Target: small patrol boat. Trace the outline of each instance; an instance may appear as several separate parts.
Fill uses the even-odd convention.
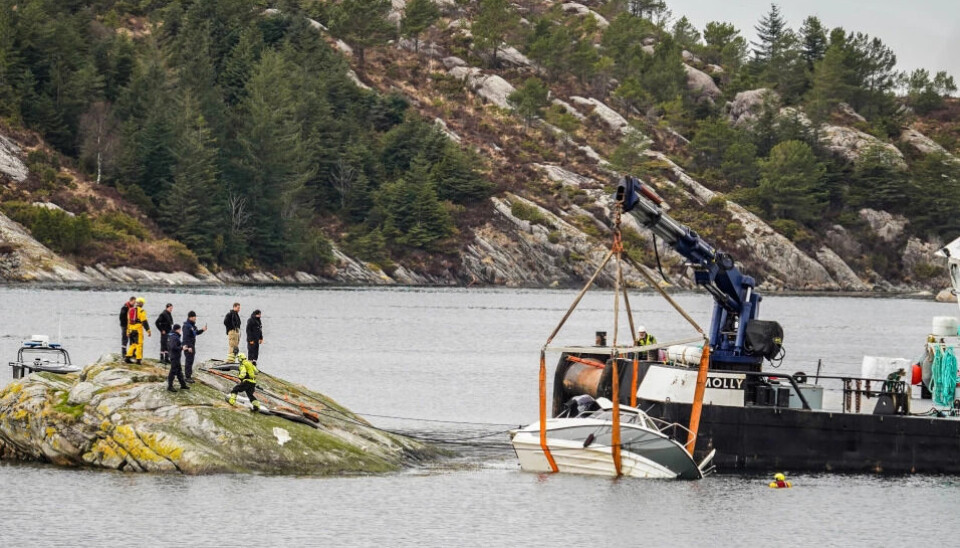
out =
[[[18,379],[35,372],[48,372],[60,374],[65,374],[78,372],[82,369],[73,365],[67,350],[57,343],[51,343],[47,335],[34,335],[28,340],[23,342],[18,352],[16,361],[7,362],[12,369],[13,378]]]
[[[546,443],[557,468],[557,472],[588,475],[617,476],[618,471],[613,458],[613,402],[606,398],[594,399],[586,394],[571,399],[558,417],[546,420]],[[627,477],[661,479],[700,479],[713,470],[709,468],[713,455],[709,455],[698,465],[685,447],[673,439],[672,435],[677,429],[686,430],[683,426],[654,419],[639,409],[622,405],[619,407],[620,421],[620,475]],[[511,432],[511,441],[523,472],[547,473],[552,471],[551,464],[541,446],[540,437],[540,422]]]

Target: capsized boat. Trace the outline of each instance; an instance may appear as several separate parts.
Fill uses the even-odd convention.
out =
[[[39,372],[48,372],[62,374],[80,372],[80,368],[72,365],[69,353],[60,344],[49,342],[49,337],[45,335],[34,335],[28,340],[23,342],[21,347],[18,351],[17,360],[7,363],[12,369],[13,379],[19,379],[30,373]]]
[[[548,446],[559,472],[585,475],[618,476],[613,457],[613,402],[605,398],[597,399],[584,395],[570,400],[560,415],[547,421],[546,433]],[[619,407],[620,419],[620,475],[637,478],[670,479],[700,479],[710,472],[711,453],[698,465],[686,448],[670,436],[679,430],[687,431],[682,425],[655,420],[639,409],[623,405]],[[551,472],[552,468],[540,444],[540,422],[511,432],[511,441],[523,471],[539,473]]]

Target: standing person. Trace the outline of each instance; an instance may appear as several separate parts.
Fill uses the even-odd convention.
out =
[[[136,300],[136,296],[131,296],[124,304],[121,309],[120,314],[121,340],[122,350],[121,355],[125,357],[127,353],[128,337],[128,321],[130,309],[135,307]]]
[[[179,382],[181,390],[189,390],[189,387],[184,378],[181,366],[181,352],[183,347],[181,340],[181,326],[178,324],[174,324],[171,331],[167,334],[168,343],[167,347],[170,366],[170,370],[167,380],[168,385],[167,390],[171,392],[177,392],[173,385],[173,381],[175,377]]]
[[[228,355],[227,362],[237,362],[237,354],[239,353],[240,329],[242,325],[242,321],[239,314],[240,308],[240,303],[234,303],[231,311],[226,314],[224,318],[224,324],[228,338]]]
[[[261,310],[255,310],[247,321],[246,326],[247,350],[247,357],[255,364],[257,364],[260,344],[263,344],[263,337],[261,315]]]
[[[257,369],[255,364],[247,359],[243,353],[237,353],[236,358],[240,364],[238,376],[240,381],[231,391],[228,401],[231,405],[235,405],[237,393],[245,392],[253,406],[252,411],[256,412],[260,410],[260,403],[255,397],[254,392],[256,385],[256,379]]]
[[[167,338],[171,331],[173,325],[173,320],[172,315],[173,305],[168,303],[163,311],[159,315],[155,321],[155,325],[160,333],[160,363],[170,363]]]
[[[655,337],[647,333],[645,327],[641,326],[638,326],[638,332],[636,340],[636,346],[645,346],[657,344],[657,341]],[[650,350],[650,351],[639,352],[639,359],[647,361],[659,361],[659,350]]]
[[[142,296],[136,299],[136,306],[129,311],[127,329],[129,344],[125,360],[126,363],[131,363],[134,358],[137,364],[142,363],[144,338],[144,330],[148,336],[152,336],[147,314],[144,308],[145,300]]]
[[[207,330],[206,324],[202,329],[198,329],[196,325],[196,313],[192,310],[188,313],[188,317],[183,326],[182,345],[185,358],[185,375],[187,383],[193,383],[194,379],[192,378],[193,366],[196,353],[195,345],[198,336]]]

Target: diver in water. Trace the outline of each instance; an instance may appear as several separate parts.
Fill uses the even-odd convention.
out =
[[[793,485],[788,481],[786,481],[784,473],[777,473],[774,477],[774,481],[769,484],[769,488],[789,488]]]

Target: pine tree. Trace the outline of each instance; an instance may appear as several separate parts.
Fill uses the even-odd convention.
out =
[[[807,112],[812,122],[817,126],[823,123],[838,103],[842,101],[850,95],[852,89],[848,83],[851,76],[844,62],[844,53],[839,46],[830,46],[821,60],[816,63],[814,68],[812,88],[807,94]]]
[[[471,28],[474,38],[474,44],[478,49],[491,52],[492,58],[492,65],[497,66],[497,54],[506,39],[518,32],[520,17],[507,0],[480,0],[479,12]]]
[[[828,46],[828,42],[826,30],[818,18],[814,16],[810,16],[804,20],[800,30],[801,49],[803,57],[807,64],[808,68],[813,69],[815,63],[824,57]]]
[[[813,221],[821,215],[825,202],[825,195],[822,188],[822,182],[825,172],[823,165],[818,162],[810,146],[800,141],[784,141],[773,147],[768,158],[759,162],[761,176],[758,193],[762,206],[770,217],[777,219],[789,219],[803,223]]]
[[[414,41],[415,51],[419,51],[420,36],[424,31],[435,23],[439,19],[440,13],[439,9],[433,0],[411,0],[406,5],[404,9],[404,13],[400,23],[400,29],[401,35]]]
[[[696,48],[699,44],[701,37],[699,32],[688,19],[685,15],[675,22],[672,31],[674,40],[682,47],[689,50]]]
[[[767,63],[779,52],[783,45],[783,40],[788,30],[786,23],[781,14],[780,9],[776,4],[771,4],[770,12],[765,15],[755,28],[760,42],[750,42],[754,47],[754,52],[756,60],[762,63]]]
[[[180,101],[181,125],[176,152],[177,163],[173,170],[173,184],[165,195],[160,210],[160,221],[165,231],[187,246],[206,264],[212,264],[221,260],[225,241],[231,235],[224,229],[228,226],[225,208],[225,197],[218,180],[217,161],[218,151],[206,121],[200,113],[196,100],[188,96]]]
[[[386,19],[392,7],[390,0],[345,0],[336,7],[331,23],[331,31],[355,49],[359,66],[363,70],[365,63],[365,49],[385,43],[396,34],[396,27]]]
[[[508,101],[524,119],[528,123],[533,119],[540,116],[544,108],[549,105],[549,90],[539,78],[532,77],[527,79],[521,87],[509,95]]]
[[[238,168],[232,189],[245,199],[249,220],[243,228],[248,232],[247,243],[251,252],[260,264],[287,265],[293,258],[293,251],[304,239],[305,235],[295,231],[306,212],[302,206],[306,181],[313,175],[313,168],[309,163],[308,145],[301,132],[300,122],[297,118],[296,97],[288,83],[298,69],[287,62],[282,53],[270,51],[264,53],[247,83],[246,97],[240,106],[241,115],[237,138],[240,149],[236,163]]]

